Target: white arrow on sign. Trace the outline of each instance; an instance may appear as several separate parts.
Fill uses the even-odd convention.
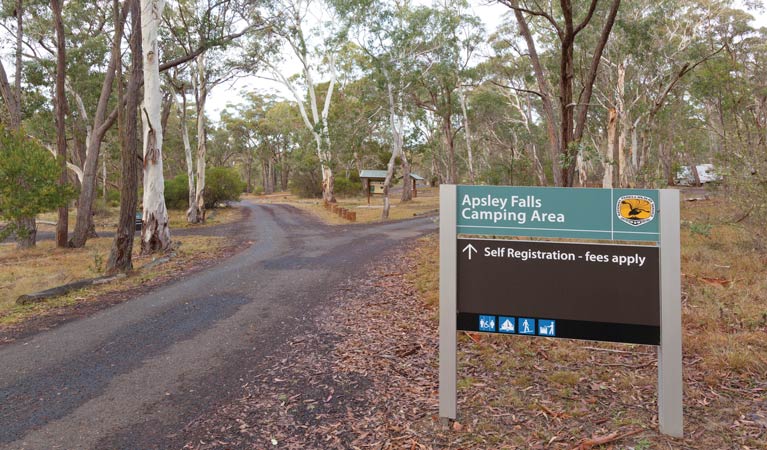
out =
[[[469,243],[462,251],[463,253],[468,252],[468,260],[471,260],[472,258],[472,252],[477,252],[477,250],[473,245]]]

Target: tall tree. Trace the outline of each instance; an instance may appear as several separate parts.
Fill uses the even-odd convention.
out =
[[[455,3],[441,9],[423,10],[423,45],[432,50],[420,53],[415,61],[417,77],[412,98],[418,106],[434,114],[438,119],[442,137],[445,171],[444,181],[448,183],[459,183],[458,164],[458,156],[456,150],[456,139],[462,128],[460,117],[459,92],[469,75],[473,55],[483,39],[483,30],[478,19],[465,12],[465,4]]]
[[[539,89],[537,93],[543,101],[544,106],[543,110],[548,130],[550,150],[555,182],[559,186],[573,186],[574,176],[579,148],[585,130],[594,84],[601,61],[602,54],[609,38],[621,1],[617,0],[608,0],[609,5],[599,38],[590,52],[590,65],[579,82],[581,89],[578,96],[574,98],[576,78],[574,57],[576,38],[593,20],[600,0],[591,0],[585,11],[576,11],[571,0],[561,0],[558,10],[551,7],[545,8],[535,1],[523,2],[516,0],[498,0],[502,3],[512,9],[519,27],[519,31],[525,40]],[[540,18],[550,26],[550,35],[555,35],[559,42],[559,72],[557,78],[559,90],[556,97],[549,85],[549,76],[541,62],[535,38],[528,25],[528,17]],[[559,115],[556,117],[553,107],[555,97],[559,103]],[[559,130],[554,131],[558,118]],[[580,18],[575,16],[580,12]]]
[[[205,110],[208,97],[215,86],[229,80],[236,74],[235,65],[227,63],[224,52],[237,37],[256,28],[260,23],[258,16],[250,16],[252,22],[238,32],[235,27],[240,24],[242,16],[252,12],[246,2],[231,0],[224,1],[206,0],[185,0],[177,3],[174,8],[164,15],[164,20],[177,46],[186,54],[192,54],[195,48],[205,48],[193,60],[194,67],[191,71],[191,81],[196,101],[197,161],[196,176],[189,179],[195,182],[194,199],[187,212],[187,218],[190,223],[197,223],[205,219],[205,176],[207,160],[207,128]]]
[[[164,191],[163,158],[162,150],[163,134],[161,119],[162,98],[160,77],[158,36],[165,2],[164,0],[141,0],[141,23],[144,94],[141,117],[143,122],[143,167],[144,177],[143,206],[143,223],[141,245],[141,254],[148,254],[168,249],[171,243],[168,212],[165,204]]]
[[[56,130],[57,154],[61,168],[59,183],[62,187],[68,185],[68,177],[66,164],[67,154],[66,125],[65,120],[67,109],[67,105],[65,89],[66,67],[66,46],[62,13],[63,0],[51,0],[51,7],[53,14],[56,39],[56,81],[54,103]],[[58,208],[58,219],[56,227],[56,243],[58,247],[66,247],[68,236],[68,204]]]
[[[332,146],[330,137],[329,112],[337,80],[336,63],[336,43],[331,39],[325,39],[325,48],[320,49],[318,54],[312,51],[307,28],[313,5],[313,0],[281,0],[273,3],[270,25],[268,29],[274,39],[270,47],[260,42],[252,44],[251,55],[253,69],[265,65],[271,74],[271,79],[280,83],[288,89],[299,108],[304,124],[313,137],[322,175],[322,191],[323,199],[328,202],[335,202]],[[288,48],[300,67],[300,79],[285,74],[280,66],[281,61],[280,51],[284,47]],[[324,68],[328,73],[329,79],[323,101],[318,94],[320,83],[316,80],[320,68]],[[322,24],[323,28],[332,29],[333,25],[332,20]]]
[[[430,49],[423,47],[424,41],[419,38],[421,22],[413,19],[418,17],[408,0],[380,2],[374,4],[366,0],[336,0],[335,4],[340,13],[350,22],[352,35],[358,36],[357,43],[363,50],[370,61],[370,75],[379,87],[380,96],[386,99],[386,108],[388,115],[390,156],[387,165],[387,173],[384,181],[382,219],[388,218],[390,209],[390,191],[394,175],[396,162],[399,158],[402,171],[403,183],[402,201],[412,200],[412,192],[410,180],[410,164],[404,149],[406,114],[406,104],[404,100],[413,81],[412,62],[420,52],[425,52]]]
[[[142,62],[143,58],[142,45],[141,8],[138,0],[126,0],[124,7],[130,11],[132,32],[130,37],[131,71],[126,91],[125,108],[122,107],[123,94],[121,70],[121,65],[117,66],[118,89],[118,106],[120,130],[121,170],[120,210],[118,226],[107,263],[107,274],[132,270],[132,254],[135,231],[135,216],[138,203],[138,141],[138,112],[140,90],[143,74]],[[113,48],[113,54],[120,55],[120,46],[119,41]],[[117,0],[114,0],[115,18],[118,13]]]
[[[116,73],[121,63],[121,53],[114,50],[120,48],[120,44],[123,37],[124,26],[130,6],[130,0],[125,0],[122,7],[115,17],[114,35],[112,41],[112,49],[107,67],[104,75],[92,124],[88,128],[86,136],[86,157],[82,168],[81,187],[78,203],[78,214],[73,235],[69,242],[69,246],[77,248],[84,246],[91,232],[93,204],[96,191],[96,181],[98,169],[98,161],[102,143],[107,132],[112,126],[117,118],[119,106],[109,112],[109,101],[112,95],[113,85],[116,78]],[[87,114],[83,105],[81,114],[87,119]],[[118,84],[123,83],[118,77]],[[82,104],[82,100],[77,103]]]

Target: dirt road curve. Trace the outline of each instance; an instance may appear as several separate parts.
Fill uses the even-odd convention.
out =
[[[287,205],[245,205],[252,213],[240,231],[255,242],[252,247],[210,269],[94,315],[0,348],[0,448],[52,449],[57,448],[173,448],[185,424],[239,392],[241,375],[297,333],[306,333],[310,320],[326,301],[338,283],[358,273],[383,250],[437,229],[433,217],[368,226],[329,227]]]

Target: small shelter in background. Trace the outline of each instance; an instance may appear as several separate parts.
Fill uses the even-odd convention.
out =
[[[359,176],[362,182],[364,191],[366,191],[368,204],[370,204],[370,199],[371,195],[381,194],[382,195],[387,172],[386,170],[361,170]],[[424,181],[424,178],[414,173],[410,173],[410,179],[412,183],[413,197],[417,198],[417,181]]]

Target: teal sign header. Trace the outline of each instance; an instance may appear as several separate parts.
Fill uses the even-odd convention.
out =
[[[606,240],[659,241],[659,199],[657,190],[530,187],[480,186],[459,186],[457,188],[457,230],[458,234],[593,239]]]

